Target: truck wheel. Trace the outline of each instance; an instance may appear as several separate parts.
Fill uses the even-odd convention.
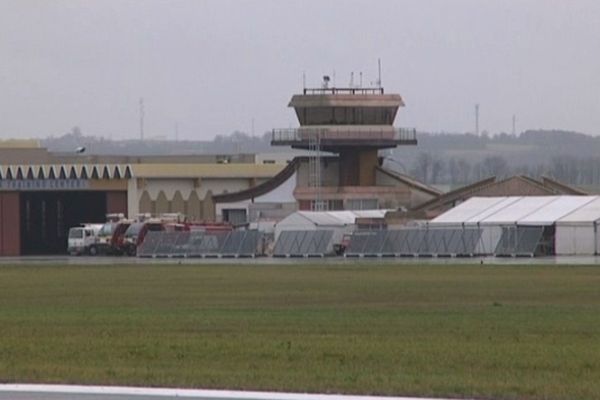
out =
[[[96,246],[90,246],[89,251],[89,255],[94,256],[96,256],[98,254],[98,250]]]

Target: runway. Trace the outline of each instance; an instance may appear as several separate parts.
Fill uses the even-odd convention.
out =
[[[0,257],[0,266],[5,265],[91,265],[151,265],[155,264],[168,265],[213,265],[217,264],[228,265],[275,265],[314,264],[337,265],[369,264],[376,265],[450,265],[463,264],[514,265],[600,265],[600,256],[577,256],[527,257],[417,257],[387,257],[379,258],[375,257],[353,258],[336,257],[314,258],[278,258],[268,257],[246,258],[151,258],[103,256],[80,256],[52,255],[50,256],[34,256]]]
[[[86,400],[175,400],[180,399],[203,400],[452,400],[444,399],[401,397],[365,396],[343,395],[290,393],[237,391],[154,388],[95,386],[63,385],[8,384],[0,384],[0,400],[75,400],[79,399]]]

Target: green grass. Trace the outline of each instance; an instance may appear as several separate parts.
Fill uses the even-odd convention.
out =
[[[354,266],[175,266],[36,266],[0,267],[0,381],[167,386],[399,395],[446,396],[503,399],[600,399],[600,268],[582,267],[358,265]]]

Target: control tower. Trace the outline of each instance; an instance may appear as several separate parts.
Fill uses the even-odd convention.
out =
[[[386,184],[379,182],[377,172],[380,167],[378,150],[393,148],[399,145],[417,145],[416,129],[395,128],[393,124],[399,108],[405,106],[402,97],[397,94],[385,94],[383,87],[367,88],[328,88],[329,77],[324,77],[323,88],[304,89],[302,94],[294,95],[288,105],[294,109],[301,127],[292,129],[273,129],[271,144],[312,151],[309,161],[307,178],[296,187],[295,195],[299,200],[312,198],[311,207],[299,207],[306,209],[347,209],[347,199],[373,199],[377,202],[378,192],[386,190],[377,188]],[[332,153],[337,160],[333,161],[331,156],[322,156],[323,152]]]

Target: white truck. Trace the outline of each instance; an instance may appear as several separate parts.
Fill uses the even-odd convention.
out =
[[[98,233],[103,225],[101,224],[83,224],[80,226],[70,228],[68,238],[68,253],[72,255],[78,255],[89,254],[90,247],[92,247],[96,245],[98,238]]]

